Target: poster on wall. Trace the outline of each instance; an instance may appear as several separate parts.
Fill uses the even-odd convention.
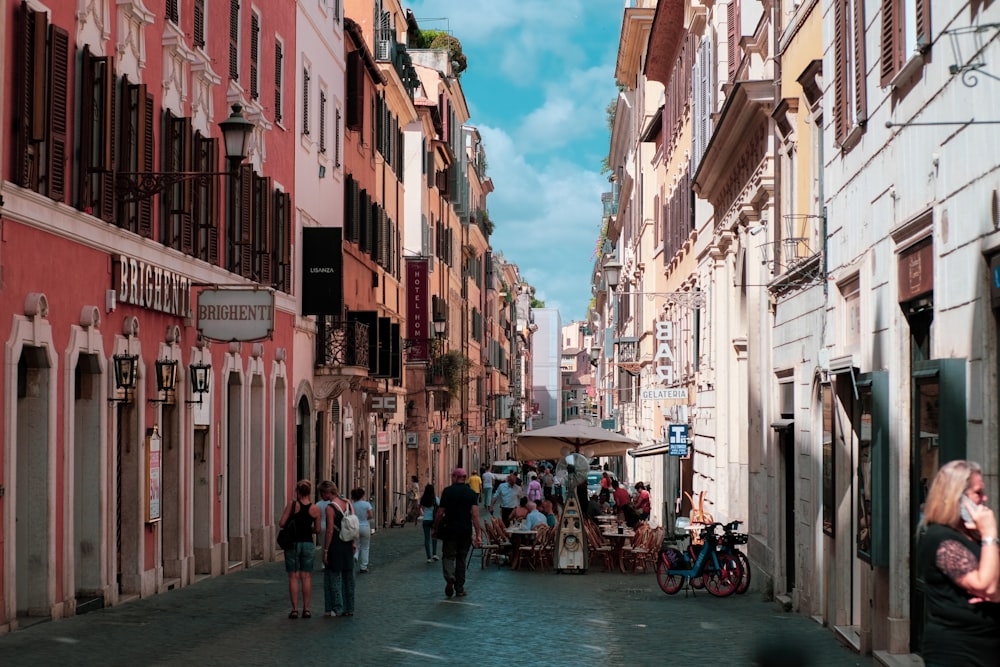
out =
[[[151,523],[159,521],[161,517],[161,440],[157,426],[153,426],[151,433],[146,438],[146,446],[147,456],[146,477],[147,505],[146,523]]]

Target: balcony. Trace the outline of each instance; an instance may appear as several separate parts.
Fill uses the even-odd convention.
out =
[[[369,346],[368,325],[357,321],[326,320],[320,319],[317,324],[317,332],[316,369],[326,369],[327,374],[347,376],[367,376],[369,369]]]

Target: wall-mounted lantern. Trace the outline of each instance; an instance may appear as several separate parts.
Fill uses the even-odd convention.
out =
[[[189,371],[192,387],[192,393],[199,395],[197,400],[191,400],[185,402],[189,404],[202,404],[204,394],[208,393],[211,366],[207,364],[195,363],[189,364]]]

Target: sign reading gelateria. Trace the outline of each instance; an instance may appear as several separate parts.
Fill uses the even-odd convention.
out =
[[[177,273],[122,254],[116,260],[118,267],[114,274],[116,281],[115,288],[117,301],[182,317],[191,316],[190,292],[191,282],[189,278]]]
[[[207,339],[220,342],[245,342],[261,340],[270,338],[274,328],[274,292],[267,289],[206,289],[198,292],[196,308],[196,325],[199,332]]]

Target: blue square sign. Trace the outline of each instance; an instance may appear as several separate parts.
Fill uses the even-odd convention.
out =
[[[688,455],[688,425],[684,424],[671,424],[668,428],[668,433],[669,455],[682,457]]]

